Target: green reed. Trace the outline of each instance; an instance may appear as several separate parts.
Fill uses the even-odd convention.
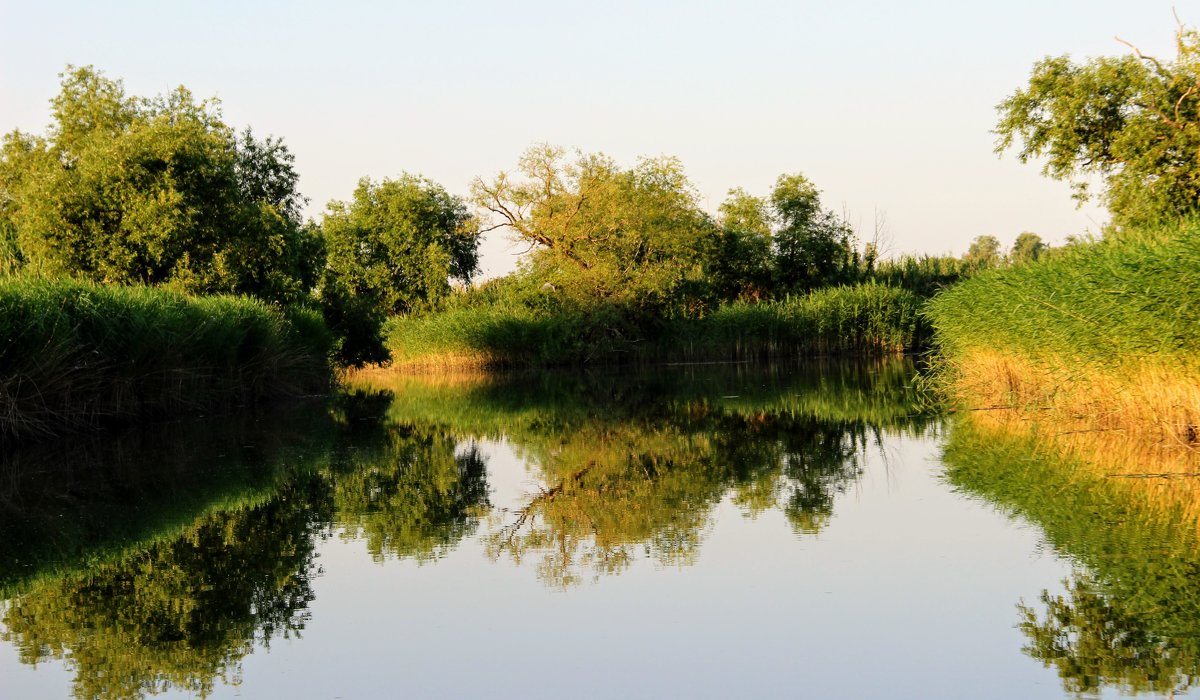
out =
[[[701,316],[667,318],[639,313],[637,309],[599,304],[586,307],[536,306],[499,300],[489,304],[453,306],[437,313],[392,319],[386,327],[387,341],[396,365],[535,366],[635,362],[721,360],[840,354],[867,355],[907,351],[921,347],[929,333],[920,311],[921,299],[909,291],[872,283],[857,286],[822,289],[810,294],[769,301],[729,303]]]
[[[329,386],[331,337],[318,316],[303,310],[282,311],[255,300],[231,296],[193,297],[160,289],[108,286],[62,280],[40,280],[16,277],[0,280],[0,443],[97,427],[117,420],[225,405],[244,404],[277,396],[310,393]]]

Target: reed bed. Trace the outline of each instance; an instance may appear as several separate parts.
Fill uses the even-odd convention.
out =
[[[928,308],[945,371],[943,375],[954,392],[974,406],[1009,405],[1051,410],[1061,415],[1090,418],[1096,429],[1120,429],[1139,436],[1195,444],[1200,417],[1200,266],[1200,228],[1194,223],[1180,230],[1128,233],[1120,238],[1072,248],[1043,262],[981,273],[933,299]]]
[[[395,367],[412,370],[449,370],[471,368],[604,364],[674,361],[724,361],[838,354],[869,355],[896,353],[921,347],[930,333],[920,311],[922,300],[911,291],[870,283],[819,290],[808,295],[763,302],[737,302],[722,306],[705,316],[666,319],[638,314],[627,309],[598,306],[591,309],[540,307],[509,303],[456,307],[432,314],[391,319],[385,331]]]
[[[284,312],[251,299],[230,296],[192,297],[162,289],[104,286],[72,281],[11,278],[0,281],[0,444],[96,428],[119,420],[247,403],[279,396],[307,394],[327,388],[331,375],[329,359],[333,339],[318,316],[302,309]]]

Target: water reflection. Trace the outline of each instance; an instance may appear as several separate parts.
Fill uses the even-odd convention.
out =
[[[360,543],[374,560],[438,561],[473,536],[492,560],[531,563],[541,581],[557,588],[622,572],[647,555],[665,566],[694,563],[719,502],[728,498],[748,517],[779,508],[797,534],[816,534],[833,516],[837,496],[860,478],[865,451],[878,448],[881,430],[922,434],[929,428],[903,362],[871,365],[721,370],[680,368],[639,375],[567,375],[367,379],[327,403],[214,422],[183,422],[85,445],[9,453],[0,467],[0,586],[3,639],[30,665],[60,659],[72,670],[76,697],[134,698],[171,689],[205,695],[221,684],[238,683],[244,657],[255,648],[302,631],[309,619],[320,539],[332,536]],[[501,438],[528,463],[533,487],[515,502],[494,503],[483,442]]]
[[[1014,416],[996,414],[963,417],[954,424],[944,454],[949,481],[956,487],[994,503],[1011,515],[1025,518],[1039,525],[1051,546],[1075,562],[1075,570],[1061,594],[1045,590],[1037,601],[1019,603],[1019,627],[1027,638],[1026,653],[1057,671],[1067,692],[1090,695],[1111,687],[1125,694],[1151,693],[1172,696],[1200,685],[1200,525],[1196,519],[1198,454],[1181,446],[1166,445],[1134,447],[1119,436],[1081,433],[1063,425],[1032,425]]]
[[[217,682],[237,683],[238,663],[257,643],[266,647],[274,636],[287,636],[304,628],[312,595],[314,537],[330,512],[318,479],[310,478],[289,482],[267,503],[202,517],[175,541],[154,544],[117,562],[101,564],[79,573],[39,581],[4,606],[2,639],[16,646],[22,661],[33,665],[51,659],[67,660],[74,671],[74,695],[80,698],[136,698],[173,688],[207,696]]]
[[[771,508],[781,508],[797,533],[816,534],[832,516],[834,499],[860,476],[864,451],[879,444],[880,429],[923,431],[928,423],[911,388],[911,367],[889,361],[875,365],[837,365],[781,370],[742,367],[670,370],[641,375],[552,374],[426,379],[388,375],[370,378],[371,387],[388,386],[396,396],[387,418],[399,425],[431,424],[466,441],[502,436],[531,463],[538,486],[517,503],[493,513],[484,540],[489,557],[523,563],[532,560],[542,581],[557,588],[621,572],[644,556],[669,566],[693,563],[716,505],[728,495],[749,517]]]

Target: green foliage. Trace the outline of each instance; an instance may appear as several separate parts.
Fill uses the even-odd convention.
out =
[[[1023,232],[1016,237],[1008,259],[1014,264],[1023,264],[1036,262],[1047,249],[1046,245],[1037,234],[1030,232]]]
[[[721,306],[702,319],[682,319],[669,325],[666,336],[648,351],[652,356],[690,360],[709,359],[733,360],[804,355],[845,354],[864,356],[918,349],[930,332],[921,314],[922,300],[909,292],[898,288],[868,283],[860,285],[819,289],[809,294],[756,303],[740,301]]]
[[[999,105],[997,152],[1002,152],[1018,143],[1021,162],[1044,158],[1043,174],[1071,183],[1080,201],[1089,198],[1089,180],[1099,176],[1107,187],[1102,197],[1118,227],[1145,224],[1173,224],[1195,211],[1200,200],[1200,64],[1200,34],[1180,26],[1175,61],[1167,62],[1141,55],[1095,58],[1079,64],[1064,56],[1043,59],[1034,66],[1028,86],[1017,91]]]
[[[317,297],[327,322],[341,340],[337,357],[343,365],[358,366],[371,362],[385,362],[388,358],[382,339],[382,326],[388,314],[403,314],[433,306],[449,295],[451,278],[467,283],[478,270],[479,227],[460,199],[447,193],[440,185],[419,176],[406,174],[377,184],[364,177],[357,186],[351,202],[331,202],[319,229],[326,252],[326,268]]]
[[[779,228],[774,233],[775,257],[775,283],[778,291],[788,293],[805,292],[826,286],[858,282],[863,262],[855,249],[853,232],[849,225],[838,216],[821,208],[818,189],[802,174],[780,175],[769,199]]]
[[[1194,367],[1200,344],[1200,305],[1195,302],[1200,284],[1200,224],[1192,223],[1182,228],[1143,232],[1130,230],[1121,239],[1071,246],[1034,264],[991,270],[975,276],[931,300],[928,309],[939,345],[948,356],[960,356],[974,349],[1003,348],[1034,358],[1055,357],[1112,368],[1123,362],[1152,359]]]
[[[248,402],[273,396],[307,393],[329,385],[328,358],[333,341],[321,320],[311,312],[297,308],[284,312],[248,298],[225,296],[194,298],[161,289],[107,286],[61,280],[38,281],[16,277],[0,282],[0,442],[54,434],[65,430],[93,428],[110,421],[191,408]]]
[[[197,101],[184,87],[151,100],[127,96],[122,85],[90,67],[70,68],[62,75],[62,91],[53,101],[53,123],[45,137],[14,131],[5,137],[0,153],[0,223],[9,259],[14,240],[27,267],[46,274],[75,276],[106,283],[168,284],[191,293],[231,292],[251,294],[267,300],[290,302],[307,296],[315,282],[319,248],[310,231],[301,226],[293,157],[279,139],[256,140],[248,130],[240,137],[222,121],[216,101]]]
[[[705,254],[705,276],[716,298],[726,300],[741,298],[761,298],[769,295],[772,288],[773,264],[772,215],[766,200],[749,195],[739,188],[730,191],[729,196],[719,207],[719,233],[710,239]]]
[[[879,261],[871,272],[870,278],[882,285],[900,288],[926,299],[964,279],[971,271],[961,259],[955,257],[923,255],[919,257],[907,256],[897,259]]]
[[[502,171],[491,183],[478,179],[472,184],[472,202],[535,247],[532,266],[536,273],[563,293],[583,302],[597,300],[668,314],[687,310],[689,298],[697,295],[689,289],[702,278],[702,251],[717,227],[699,207],[698,197],[677,158],[642,159],[634,168],[623,169],[605,155],[581,155],[569,162],[563,149],[544,145],[528,149],[517,166],[524,180],[515,180]]]
[[[386,179],[377,184],[365,179],[360,181],[350,202],[331,202],[321,227],[327,250],[328,272],[355,297],[366,300],[387,314],[402,314],[435,303],[450,293],[449,279],[468,282],[478,269],[478,226],[460,199],[449,194],[439,185],[422,177],[405,174],[396,180]]]
[[[988,235],[982,235],[976,237],[972,242],[963,258],[964,263],[972,270],[976,271],[999,266],[1002,260],[1000,242],[996,237]]]
[[[531,290],[514,281],[472,294],[475,303],[460,303],[433,315],[390,319],[386,327],[387,342],[396,363],[439,363],[443,357],[462,356],[483,364],[537,366],[599,362],[718,359],[839,353],[869,354],[913,349],[922,345],[928,332],[920,314],[921,300],[905,290],[873,284],[833,288],[768,302],[735,302],[719,307],[703,318],[646,319],[615,306],[578,306],[549,292]]]

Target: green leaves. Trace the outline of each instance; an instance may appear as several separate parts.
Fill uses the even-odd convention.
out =
[[[98,282],[168,285],[197,293],[238,292],[281,303],[306,297],[314,281],[316,251],[300,221],[301,198],[291,155],[279,139],[256,140],[249,130],[240,137],[223,122],[216,101],[198,101],[183,87],[151,100],[127,96],[120,81],[111,80],[92,67],[70,68],[63,75],[62,92],[52,101],[54,122],[45,138],[14,132],[5,137],[0,157],[0,214],[23,258],[45,272],[83,277]]]
[[[1028,86],[1015,92],[998,106],[997,153],[1019,146],[1019,160],[1044,159],[1043,174],[1071,184],[1079,201],[1088,200],[1090,179],[1100,177],[1107,188],[1103,196],[1117,226],[1174,222],[1196,210],[1200,194],[1200,41],[1195,32],[1181,28],[1177,36],[1177,58],[1166,64],[1135,51],[1135,55],[1118,58],[1104,57],[1077,64],[1065,56],[1043,59],[1034,66]]]
[[[420,176],[405,174],[399,178],[375,183],[365,178],[358,183],[352,202],[332,202],[321,226],[327,247],[328,269],[355,296],[368,299],[386,313],[405,313],[436,302],[450,293],[450,278],[468,282],[478,269],[479,228],[463,202],[436,183]]]

